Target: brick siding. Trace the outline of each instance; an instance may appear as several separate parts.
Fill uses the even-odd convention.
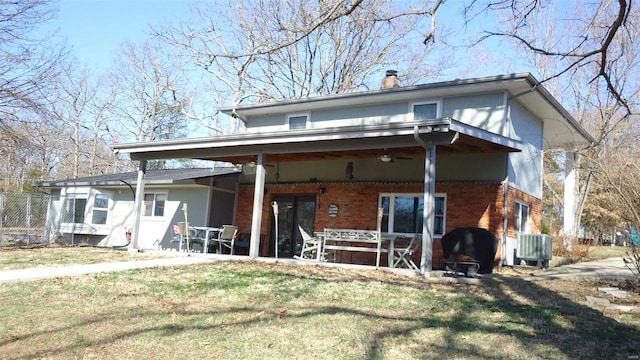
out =
[[[327,228],[345,228],[371,230],[376,228],[379,193],[423,193],[423,183],[390,183],[378,182],[356,183],[349,183],[267,184],[262,215],[261,233],[269,239],[270,226],[273,216],[270,205],[274,195],[305,195],[316,196],[316,206],[315,229],[320,230]],[[458,227],[479,227],[488,229],[501,241],[504,230],[504,185],[500,183],[441,182],[436,184],[436,193],[446,194],[446,233]],[[509,188],[509,218],[508,235],[515,236],[514,220],[514,209],[516,198],[530,205],[530,231],[537,232],[540,228],[542,201],[513,188]],[[241,233],[250,233],[254,185],[239,185],[236,223]],[[345,252],[341,261],[359,264],[375,264],[374,254]],[[433,246],[433,268],[440,268],[443,255],[440,238],[435,238]],[[329,204],[338,205],[338,214],[335,218],[329,216]],[[496,255],[496,265],[499,261],[501,252],[499,248]],[[419,264],[420,253],[416,253],[413,259]],[[265,243],[260,255],[267,253]],[[320,195],[319,188],[325,188],[325,192]],[[386,266],[386,255],[381,263]]]

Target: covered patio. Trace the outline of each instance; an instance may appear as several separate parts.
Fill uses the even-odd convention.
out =
[[[390,161],[399,158],[413,160],[407,164],[419,164],[410,169],[421,168],[423,188],[424,209],[422,223],[421,255],[419,266],[421,275],[428,275],[432,271],[434,234],[432,229],[436,171],[436,155],[503,154],[520,151],[522,147],[519,141],[468,125],[451,118],[440,118],[435,120],[402,122],[332,128],[293,130],[285,132],[270,132],[142,143],[120,144],[114,146],[115,151],[131,155],[131,159],[140,161],[137,194],[144,194],[144,176],[147,160],[184,158],[216,161],[242,165],[245,169],[250,166],[255,170],[250,234],[249,257],[255,258],[259,257],[260,237],[265,211],[265,189],[267,168],[269,164],[300,163],[323,161],[336,161],[373,160],[377,166],[371,172],[378,172],[381,180],[389,177],[381,176],[388,170],[379,165],[385,162],[385,156],[393,157]],[[136,248],[139,234],[133,233],[132,247]],[[142,205],[142,196],[136,196],[138,213]],[[399,170],[395,177],[401,182],[404,174]],[[313,184],[318,179],[306,178],[306,182]]]

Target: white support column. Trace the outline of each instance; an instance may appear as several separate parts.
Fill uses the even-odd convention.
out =
[[[575,237],[577,233],[576,224],[576,186],[577,182],[576,165],[576,152],[567,152],[565,155],[565,168],[564,191],[564,201],[563,224],[563,234],[571,239]],[[570,242],[564,244],[568,245],[570,250],[571,244]]]
[[[135,197],[134,206],[134,222],[132,232],[132,241],[128,248],[131,250],[139,250],[139,242],[140,226],[142,211],[142,206],[144,199],[144,177],[146,172],[147,160],[140,160],[137,177]]]
[[[422,237],[422,248],[420,268],[420,275],[429,277],[432,270],[433,258],[433,243],[434,231],[433,226],[434,222],[435,190],[435,181],[436,145],[430,144],[425,147],[425,165],[423,202],[424,203]]]
[[[564,169],[564,207],[562,231],[566,238],[565,245],[568,251],[572,249],[572,240],[577,236],[578,230],[576,227],[576,188],[578,179],[576,167],[577,154],[574,152],[568,152],[565,154]]]
[[[257,156],[255,185],[254,188],[254,198],[251,231],[249,254],[250,258],[257,258],[259,255],[260,237],[260,233],[262,218],[262,211],[264,199],[264,193],[266,173],[264,163],[264,154],[260,152]]]

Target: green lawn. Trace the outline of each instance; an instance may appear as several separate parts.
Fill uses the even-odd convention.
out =
[[[475,359],[498,358],[557,359],[592,358],[625,359],[640,355],[640,313],[637,308],[629,313],[607,312],[585,301],[586,295],[603,297],[596,288],[604,286],[619,286],[629,291],[626,304],[640,304],[640,289],[637,281],[607,282],[564,280],[530,282],[515,276],[499,276],[471,283],[425,281],[374,270],[356,270],[309,265],[292,265],[251,261],[150,269],[0,286],[0,359],[387,359]]]

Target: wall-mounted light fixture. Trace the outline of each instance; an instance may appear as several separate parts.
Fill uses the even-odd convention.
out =
[[[324,194],[326,191],[326,187],[320,187],[319,190],[319,194]]]
[[[345,170],[346,179],[349,180],[355,179],[354,178],[353,172],[354,170],[353,162],[348,162],[346,167]]]
[[[246,163],[247,166],[252,168],[256,167],[256,162],[252,160]]]
[[[381,155],[379,159],[384,162],[390,162],[392,161],[392,157],[391,156],[387,154],[382,154],[384,155]]]

